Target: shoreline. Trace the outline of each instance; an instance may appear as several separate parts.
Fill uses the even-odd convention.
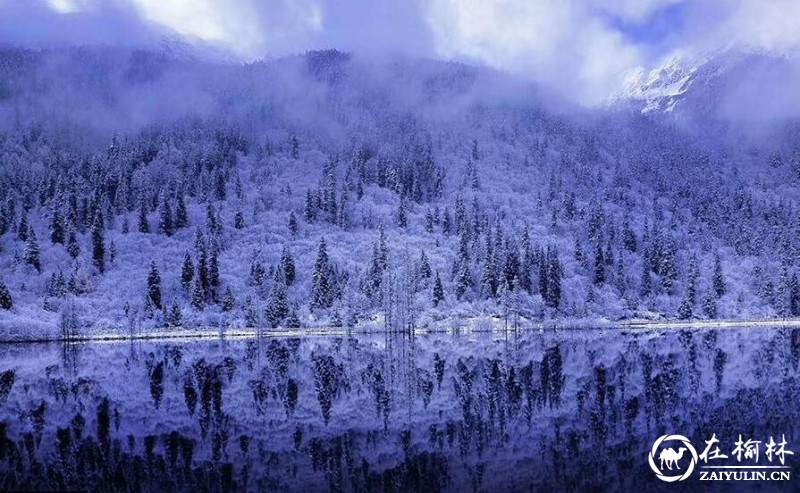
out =
[[[89,334],[73,337],[46,337],[36,338],[22,336],[14,338],[0,338],[0,344],[89,343],[110,343],[141,341],[181,340],[186,341],[218,339],[242,339],[308,337],[342,337],[366,335],[409,334],[409,331],[387,331],[379,329],[359,328],[324,327],[301,329],[279,329],[260,330],[251,327],[222,329],[207,327],[205,328],[183,328],[159,329],[135,334],[118,332],[112,332]],[[658,321],[636,320],[616,322],[602,321],[553,321],[549,323],[525,324],[516,329],[510,326],[506,328],[502,324],[488,329],[484,327],[466,327],[458,329],[451,327],[433,328],[418,328],[411,331],[414,336],[424,336],[430,334],[442,334],[463,335],[475,333],[496,333],[501,334],[540,331],[583,331],[587,330],[654,331],[697,329],[727,329],[760,328],[771,329],[789,327],[800,327],[800,319],[755,319],[751,320],[700,320],[692,321],[670,320]]]

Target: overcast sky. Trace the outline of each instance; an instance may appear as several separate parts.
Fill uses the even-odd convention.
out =
[[[97,44],[134,46],[156,44],[166,38],[179,38],[195,45],[209,47],[249,60],[328,48],[380,55],[405,54],[480,63],[561,88],[586,104],[601,101],[620,87],[626,71],[638,67],[650,67],[674,53],[702,53],[735,44],[787,53],[800,47],[800,0],[0,0],[0,42],[34,47]]]

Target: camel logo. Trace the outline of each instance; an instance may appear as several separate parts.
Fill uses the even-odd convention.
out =
[[[664,435],[657,439],[653,445],[648,458],[650,467],[662,481],[670,482],[683,481],[691,475],[698,460],[698,455],[695,449],[687,438],[681,435]],[[666,446],[662,448],[663,442],[677,442],[681,445],[675,446]],[[675,475],[668,475],[664,472],[675,472]],[[655,464],[658,459],[659,465]],[[689,454],[685,454],[688,450]]]

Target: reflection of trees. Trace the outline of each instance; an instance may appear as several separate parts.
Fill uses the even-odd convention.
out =
[[[125,361],[126,376],[140,379],[138,386],[131,386],[130,402],[116,402],[104,394],[103,381],[82,369],[75,376],[56,364],[44,370],[41,385],[45,399],[29,402],[8,421],[0,414],[0,472],[0,489],[224,491],[228,490],[435,491],[542,489],[551,490],[630,489],[649,474],[638,454],[662,428],[680,429],[692,437],[705,433],[730,434],[741,428],[757,436],[766,422],[771,430],[795,430],[799,385],[793,365],[792,332],[788,331],[749,350],[750,374],[760,389],[738,388],[736,380],[725,376],[734,347],[702,332],[692,334],[670,333],[644,343],[633,338],[615,353],[556,338],[538,337],[523,341],[510,353],[502,341],[495,346],[474,346],[446,339],[441,344],[397,334],[384,346],[355,339],[303,341],[265,339],[252,343],[230,343],[219,352],[196,352],[180,347],[151,348]],[[140,405],[139,400],[170,412],[167,430],[158,425],[142,427],[141,418],[119,412]],[[11,370],[0,373],[0,400],[7,404],[25,382]],[[784,361],[787,373],[769,373]]]

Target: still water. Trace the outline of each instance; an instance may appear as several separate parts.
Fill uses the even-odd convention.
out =
[[[672,484],[658,480],[647,462],[653,440],[666,433],[688,436],[701,453],[705,441],[715,434],[727,454],[740,434],[759,440],[783,436],[800,457],[798,362],[800,357],[800,328],[665,331],[567,330],[518,334],[406,335],[139,342],[0,346],[0,490],[181,491],[491,491],[696,491],[707,486],[695,477]],[[800,459],[788,456],[792,482],[714,484],[727,489],[787,490],[800,485]]]

